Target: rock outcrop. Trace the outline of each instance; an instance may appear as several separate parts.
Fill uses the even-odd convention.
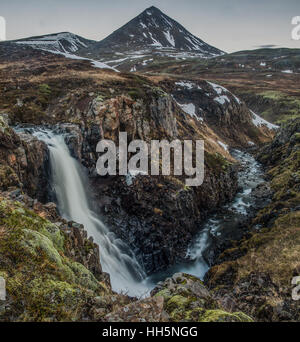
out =
[[[99,247],[89,240],[85,231],[74,223],[67,223],[56,215],[54,206],[49,204],[45,206],[26,196],[13,193],[1,193],[0,198],[0,276],[6,279],[7,298],[5,302],[0,302],[0,321],[67,321],[93,319],[89,313],[90,305],[95,297],[106,294],[111,295],[112,293],[108,276],[102,272],[100,264]]]
[[[186,274],[178,273],[158,285],[151,293],[151,295],[158,298],[161,297],[164,299],[164,309],[169,316],[169,320],[173,322],[244,322],[250,322],[253,320],[241,312],[235,312],[231,313],[224,310],[220,304],[213,298],[211,294],[201,281],[195,277]]]
[[[20,188],[34,198],[37,198],[42,201],[47,201],[49,186],[49,165],[48,150],[45,144],[32,136],[27,134],[21,134],[17,135],[12,128],[8,127],[9,120],[7,115],[0,115],[0,159],[1,163],[0,170],[0,186],[1,190],[7,190],[10,188]]]

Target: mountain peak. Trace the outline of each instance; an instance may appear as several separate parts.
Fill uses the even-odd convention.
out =
[[[223,54],[223,52],[209,45],[189,32],[179,23],[165,14],[159,9],[152,5],[136,17],[106,38],[92,47],[93,52],[99,51],[99,53],[122,52],[153,50],[160,51],[166,49],[177,51],[201,54],[206,57],[211,57]]]
[[[162,13],[162,11],[158,8],[154,6],[152,6],[148,8],[142,13],[147,12],[154,13],[159,12],[157,13]]]

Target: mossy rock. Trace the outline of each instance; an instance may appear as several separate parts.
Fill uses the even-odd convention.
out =
[[[200,322],[253,322],[253,321],[250,317],[245,314],[241,312],[233,313],[233,314],[220,310],[208,310],[200,317]]]
[[[164,309],[168,314],[172,322],[251,322],[253,319],[242,313],[229,313],[222,309],[218,303],[212,296],[201,280],[191,275],[179,273],[168,279],[163,283],[159,285],[159,291],[154,290],[155,296],[162,297],[164,298]]]
[[[110,290],[97,280],[93,274],[81,264],[77,263],[65,256],[64,243],[66,238],[63,232],[55,225],[18,203],[0,198],[0,275],[6,279],[7,287],[7,294],[11,303],[9,312],[1,312],[0,321],[7,320],[24,321],[71,321],[80,320],[84,315],[84,309],[93,297],[110,294]]]

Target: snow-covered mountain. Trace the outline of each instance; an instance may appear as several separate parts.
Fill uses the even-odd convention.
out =
[[[58,33],[47,35],[27,38],[16,41],[17,44],[30,46],[34,48],[50,51],[66,53],[74,53],[81,49],[85,49],[92,45],[95,42],[91,40],[88,40],[72,33],[66,32],[61,32],[63,33]]]
[[[100,56],[104,53],[120,52],[149,51],[156,51],[183,52],[198,54],[204,57],[213,57],[225,54],[220,50],[211,46],[189,32],[184,27],[155,7],[150,7],[119,29],[103,40],[94,44],[87,49],[93,56]]]
[[[150,7],[119,29],[103,40],[98,42],[86,39],[73,33],[65,32],[33,37],[18,40],[11,42],[23,47],[28,46],[36,49],[64,55],[69,58],[89,60],[94,64],[99,63],[104,67],[122,71],[139,71],[145,68],[150,63],[158,62],[162,59],[166,59],[207,58],[212,58],[225,54],[222,51],[206,43],[186,30],[184,27],[155,7]]]

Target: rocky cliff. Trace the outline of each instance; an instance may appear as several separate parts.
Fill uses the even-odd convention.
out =
[[[299,142],[300,123],[297,119],[284,125],[279,132],[273,142],[262,149],[258,155],[259,160],[265,164],[272,191],[269,195],[272,201],[257,215],[252,224],[252,232],[240,242],[233,244],[232,248],[224,252],[219,259],[218,264],[211,269],[207,277],[207,282],[214,293],[222,297],[226,294],[227,309],[241,310],[262,321],[299,321],[299,307],[297,301],[292,299],[292,278],[299,276],[300,271],[299,258],[299,244],[300,240],[299,217],[300,202],[299,197]],[[264,196],[266,190],[263,190],[260,196]]]
[[[0,159],[1,163],[0,170],[0,184],[1,190],[7,190],[14,187],[20,188],[34,198],[37,198],[42,201],[46,201],[48,196],[47,189],[49,190],[49,176],[48,153],[46,145],[30,135],[23,134],[17,135],[12,128],[8,126],[9,118],[7,115],[0,115]]]

